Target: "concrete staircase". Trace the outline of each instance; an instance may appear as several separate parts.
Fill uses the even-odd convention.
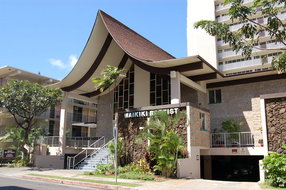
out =
[[[87,171],[91,171],[95,170],[98,164],[105,164],[112,163],[113,159],[112,160],[112,155],[110,155],[109,150],[107,146],[106,146],[99,149],[93,153],[83,161],[75,167],[75,169],[80,170]]]

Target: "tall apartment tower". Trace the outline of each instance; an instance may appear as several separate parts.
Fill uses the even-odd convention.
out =
[[[251,58],[247,59],[242,56],[240,52],[236,54],[228,44],[223,43],[221,39],[215,37],[209,36],[206,32],[201,29],[196,29],[193,27],[194,23],[200,20],[216,20],[228,24],[233,32],[234,31],[240,28],[244,24],[237,21],[233,22],[227,14],[230,5],[223,5],[224,0],[205,0],[201,1],[193,0],[187,0],[187,41],[188,55],[196,55],[198,54],[205,58],[208,62],[221,71],[227,76],[269,70],[271,69],[271,61],[274,56],[281,52],[278,50],[262,50],[254,49]],[[282,47],[282,44],[277,43],[273,38],[272,40],[266,31],[259,36],[260,40],[257,46],[263,48],[269,48],[273,49]],[[257,11],[257,14],[252,17],[256,22],[263,24],[267,22],[267,19],[261,16],[261,12]],[[277,16],[282,20],[286,20],[286,11],[282,11]],[[250,5],[253,0],[244,0],[244,5]]]

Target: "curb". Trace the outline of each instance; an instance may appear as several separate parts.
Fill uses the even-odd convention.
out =
[[[59,179],[48,178],[44,177],[28,176],[22,176],[23,178],[33,180],[38,180],[47,182],[51,182],[63,184],[75,185],[84,186],[92,187],[109,190],[138,190],[137,188],[127,187],[118,186],[114,185],[102,184],[87,182],[75,181]]]

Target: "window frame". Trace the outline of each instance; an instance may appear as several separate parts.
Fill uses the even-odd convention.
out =
[[[208,100],[209,104],[218,104],[222,103],[222,90],[220,89],[212,89],[214,90],[209,90],[208,93],[209,97],[208,97],[209,99]],[[213,94],[213,101],[211,101],[211,94]],[[218,99],[218,94],[220,98],[220,101],[216,100]]]

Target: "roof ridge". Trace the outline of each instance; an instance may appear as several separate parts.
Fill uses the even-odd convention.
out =
[[[147,42],[151,44],[155,47],[159,49],[159,50],[163,52],[167,55],[171,57],[168,59],[175,59],[176,57],[172,55],[168,52],[157,45],[151,41],[149,40],[145,37],[135,31],[121,22],[116,19],[105,12],[101,10],[98,11],[101,16],[103,20],[105,25],[106,25],[104,18],[105,17],[107,17],[115,22],[121,26],[125,28],[141,38]],[[107,29],[112,36],[113,36],[109,29],[108,30],[108,26]],[[152,60],[143,60],[146,61],[154,61]],[[138,58],[141,60],[143,59]],[[115,38],[114,40],[116,40]]]

